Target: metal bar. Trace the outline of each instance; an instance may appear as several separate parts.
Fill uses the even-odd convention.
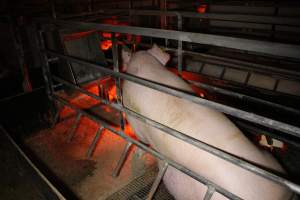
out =
[[[38,22],[54,24],[60,26],[67,27],[72,29],[76,28],[84,30],[89,30],[93,29],[106,31],[111,32],[115,32],[133,34],[144,36],[147,36],[159,38],[166,38],[176,40],[181,40],[185,42],[192,42],[196,43],[216,46],[237,49],[247,51],[254,51],[260,53],[276,56],[293,58],[300,59],[300,46],[296,45],[277,43],[247,39],[238,38],[225,36],[214,35],[210,34],[176,31],[172,30],[165,30],[150,28],[137,27],[123,26],[104,24],[90,23],[78,22],[74,22],[59,20],[41,19],[37,19]]]
[[[188,18],[195,18],[206,19],[219,20],[226,21],[247,22],[254,23],[269,24],[282,25],[299,26],[300,24],[300,18],[285,17],[263,16],[252,15],[234,14],[230,14],[208,13],[201,13],[191,12],[175,11],[171,11],[149,10],[142,10],[138,9],[140,10],[129,10],[130,14],[133,15],[144,15],[161,16],[159,15],[176,16],[179,12],[183,17]],[[127,11],[124,9],[119,9],[119,11]]]
[[[300,128],[295,126],[294,126],[281,122],[265,117],[252,113],[244,111],[239,109],[224,105],[201,98],[192,94],[187,93],[183,91],[180,91],[169,86],[161,84],[128,74],[123,73],[115,72],[110,69],[102,67],[96,64],[80,59],[56,53],[48,50],[47,53],[60,57],[60,58],[69,60],[92,67],[99,70],[117,77],[131,81],[139,84],[177,97],[186,99],[197,104],[206,106],[221,112],[243,119],[252,122],[259,124],[266,127],[272,128],[276,130],[284,132],[297,137],[300,137]]]
[[[30,159],[20,147],[14,140],[6,130],[1,126],[0,125],[0,130],[1,134],[5,135],[7,138],[20,154],[22,157],[34,171],[42,180],[51,190],[56,196],[55,197],[60,200],[66,200],[66,197],[62,195],[62,194],[49,180],[37,167]],[[44,196],[46,193],[46,191],[40,191],[46,199],[53,199],[54,196]],[[40,187],[37,184],[35,189],[37,189]],[[4,142],[2,137],[0,141]],[[26,169],[26,173],[29,173],[28,169],[27,171]],[[17,156],[15,155],[9,155],[12,156]],[[33,178],[35,177],[30,177]],[[8,143],[7,145],[9,145]],[[17,164],[16,162],[15,164]],[[20,165],[19,167],[21,167]],[[24,167],[23,165],[22,167]]]
[[[53,99],[54,87],[51,76],[50,66],[49,65],[47,53],[45,52],[46,48],[46,46],[44,42],[42,31],[37,29],[36,25],[35,28],[34,26],[36,36],[39,53],[42,63],[45,63],[40,67],[42,68],[42,72],[45,84],[46,92],[48,97],[50,101],[50,112],[52,117],[55,117],[56,113],[55,112],[56,108],[55,107],[55,103]],[[53,121],[55,120],[54,118]]]
[[[75,120],[74,124],[72,125],[68,135],[68,142],[72,142],[71,141],[73,138],[75,134],[77,128],[81,118],[81,115],[83,114],[79,113],[78,113]]]
[[[224,67],[237,69],[246,70],[250,70],[250,71],[262,73],[268,75],[273,74],[280,78],[287,79],[300,80],[300,74],[298,71],[279,68],[274,67],[256,63],[246,62],[248,61],[236,60],[231,58],[227,58],[203,53],[195,52],[186,50],[182,50],[185,55],[193,55],[197,56],[204,65],[205,63],[219,65]],[[164,49],[171,52],[177,53],[177,49],[171,48],[164,48],[164,46],[160,46],[160,48]],[[151,48],[151,45],[144,44],[140,43],[139,45],[144,47],[148,47]]]
[[[208,185],[208,188],[205,194],[205,196],[203,200],[210,200],[212,197],[215,191],[215,188],[212,186]]]
[[[154,127],[166,133],[186,142],[216,156],[234,164],[251,172],[270,180],[285,186],[290,189],[300,194],[300,186],[275,174],[256,166],[248,161],[244,160],[243,158],[237,157],[213,146],[196,139],[178,131],[173,129],[166,126],[139,114],[127,108],[125,109],[126,113],[145,123]]]
[[[113,68],[114,72],[119,72],[119,67],[118,48],[118,44],[117,39],[113,33],[112,36],[112,44],[113,62]],[[121,88],[120,83],[121,81],[119,77],[116,77],[115,80],[117,96],[117,103],[121,105],[122,105],[122,99]],[[120,111],[120,126],[124,131],[125,126],[125,122],[122,111],[121,113]]]
[[[152,120],[133,111],[127,108],[123,108],[116,104],[111,104],[111,106],[117,109],[122,109],[129,115],[135,118],[164,132],[188,143],[199,148],[217,156],[232,163],[261,176],[268,179],[281,184],[285,186],[298,193],[300,193],[300,186],[297,185],[285,179],[267,171],[260,168],[252,164],[247,161],[243,160],[214,147],[198,140],[182,133],[176,130],[172,129]],[[87,91],[84,92],[88,95]],[[75,90],[77,88],[74,86]]]
[[[86,154],[86,155],[89,159],[92,155],[92,153],[93,153],[97,143],[100,137],[102,132],[104,129],[104,127],[102,127],[101,124],[97,131],[95,136],[91,144],[88,149],[87,153]]]
[[[110,125],[98,118],[98,117],[79,109],[68,102],[57,96],[54,96],[55,100],[58,101],[74,110],[88,117],[98,123],[102,125],[107,129],[113,133],[121,137],[127,141],[130,142],[138,147],[143,150],[148,152],[161,160],[165,160],[167,162],[172,166],[182,172],[190,176],[196,180],[206,185],[211,185],[215,187],[216,191],[220,193],[226,197],[230,199],[237,200],[242,200],[242,199],[230,192],[218,185],[214,183],[202,176],[190,170],[176,162],[169,159],[167,157],[153,149],[152,149],[144,144],[131,138],[131,137],[126,135],[122,130],[117,130],[115,129]]]
[[[247,22],[251,23],[272,24],[278,25],[299,26],[300,22],[299,18],[270,16],[247,15],[239,14],[231,14],[209,13],[202,13],[202,14],[194,12],[173,11],[153,10],[146,10],[138,9],[140,10],[132,9],[101,9],[101,10],[74,15],[65,15],[59,19],[66,19],[74,17],[81,17],[89,15],[104,14],[108,12],[128,12],[128,14],[133,15],[159,16],[161,15],[172,16],[176,17],[179,12],[184,18],[193,18],[208,19],[226,21]]]
[[[55,126],[58,122],[60,118],[60,113],[62,109],[62,107],[60,107],[60,106],[57,102],[56,108],[56,112],[52,122],[51,128],[54,128]]]
[[[55,0],[50,0],[51,8],[52,15],[53,19],[56,19],[57,17],[55,5]]]
[[[299,115],[300,115],[300,110],[295,109],[287,106],[285,106],[275,103],[261,99],[254,97],[246,95],[231,91],[227,90],[218,87],[212,86],[204,83],[193,81],[189,81],[188,79],[188,83],[189,82],[204,89],[222,94],[233,97],[238,98],[242,100],[247,100],[258,103],[262,104],[279,109]]]
[[[53,90],[54,92],[53,86],[52,79],[51,81],[50,67],[48,61],[47,55],[45,51],[45,46],[42,34],[42,32],[37,30],[36,29],[38,48],[40,52],[40,56],[42,61],[44,64],[41,68],[42,68],[43,77],[45,82],[46,90],[47,94],[49,99],[52,100]]]
[[[131,142],[127,142],[127,143],[124,149],[118,162],[116,167],[113,171],[112,175],[115,179],[116,176],[117,178],[119,174],[124,163],[126,159],[130,149],[133,144]]]
[[[147,200],[152,200],[154,196],[154,195],[158,188],[160,183],[161,183],[163,177],[169,165],[167,162],[164,162],[163,167],[164,168],[160,169],[158,174],[155,180],[147,197]]]
[[[251,125],[239,120],[235,120],[234,118],[234,122],[239,128],[244,129],[245,129],[252,134],[259,135],[264,135],[269,136],[275,139],[277,139],[281,141],[285,142],[289,144],[291,144],[299,148],[300,148],[300,144],[296,141],[292,139],[288,139],[282,136],[280,136],[269,131]]]
[[[180,40],[178,40],[178,45],[177,52],[178,58],[177,56],[178,62],[178,72],[181,77],[182,74],[182,70],[183,58],[183,54],[182,50],[183,46],[183,42]],[[177,25],[178,31],[182,31],[183,26],[183,22],[182,15],[178,13],[177,16],[177,23],[178,23]]]

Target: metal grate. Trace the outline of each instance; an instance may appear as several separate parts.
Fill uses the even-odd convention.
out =
[[[158,168],[154,168],[152,169],[147,171],[146,173],[139,177],[135,179],[118,191],[113,194],[105,200],[143,200],[147,198],[147,196],[156,177],[158,172]],[[174,200],[174,199],[165,186],[162,182],[158,188],[153,198],[155,200]]]

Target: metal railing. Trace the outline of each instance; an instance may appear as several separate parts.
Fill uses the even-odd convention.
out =
[[[186,99],[194,103],[212,108],[221,112],[280,131],[300,138],[300,128],[281,122],[232,107],[213,102],[162,84],[151,81],[127,74],[118,72],[118,53],[115,39],[113,40],[114,44],[113,53],[114,70],[109,69],[94,63],[85,60],[51,51],[46,49],[43,40],[42,32],[47,29],[40,29],[38,33],[40,44],[41,56],[44,62],[43,71],[49,98],[68,106],[81,115],[84,115],[99,123],[101,127],[109,130],[125,139],[129,145],[133,144],[157,157],[165,162],[166,169],[170,165],[187,174],[193,178],[208,186],[208,189],[204,199],[210,199],[212,195],[215,191],[231,199],[241,199],[241,198],[205,178],[163,155],[163,152],[159,152],[126,135],[123,130],[117,130],[113,127],[95,116],[79,109],[55,94],[53,87],[52,79],[56,81],[78,90],[87,95],[108,104],[121,112],[125,112],[129,115],[143,122],[161,130],[166,134],[169,134],[207,152],[247,170],[284,186],[295,192],[300,194],[300,186],[286,179],[249,162],[198,140],[178,131],[161,124],[137,113],[123,106],[120,94],[118,91],[118,103],[110,103],[104,99],[87,91],[60,78],[52,76],[49,69],[48,57],[50,56],[78,63],[83,64],[87,67],[91,67],[113,76],[116,80],[123,79],[166,93],[178,97]],[[38,20],[39,23],[53,24],[60,27],[65,27],[85,30],[88,29],[94,29],[98,31],[105,31],[122,33],[135,34],[152,37],[157,37],[177,40],[182,41],[199,43],[253,51],[278,56],[285,56],[293,58],[300,58],[300,47],[296,45],[290,45],[266,42],[205,34],[145,28],[120,26],[111,25],[54,20],[44,20]],[[149,200],[156,190],[157,182],[160,182],[165,170],[162,170],[154,184],[149,196]],[[121,85],[117,84],[119,91]],[[121,127],[123,122],[121,117]]]

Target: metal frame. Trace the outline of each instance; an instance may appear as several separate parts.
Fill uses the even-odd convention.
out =
[[[285,56],[298,59],[300,58],[300,46],[274,43],[251,40],[197,33],[192,33],[155,29],[136,27],[129,27],[89,23],[46,20],[37,20],[40,22],[65,27],[81,29],[95,29],[98,31],[105,31],[135,34],[152,37],[158,37],[182,41],[199,43],[245,50],[249,50],[277,56]],[[127,74],[118,72],[116,68],[118,65],[116,57],[117,51],[113,50],[114,58],[114,70],[112,70],[90,62],[70,56],[60,54],[43,48],[40,53],[44,58],[44,71],[48,72],[49,66],[47,56],[52,56],[78,63],[83,64],[87,67],[91,67],[107,73],[118,79],[125,79],[156,90],[178,97],[186,99],[195,103],[209,107],[236,117],[280,131],[300,138],[300,128],[271,119],[221,104],[206,100],[188,93],[173,88],[168,86]],[[85,94],[108,104],[121,112],[125,112],[130,115],[143,122],[161,130],[166,134],[169,134],[188,143],[208,152],[247,170],[284,186],[295,192],[300,194],[300,186],[288,180],[251,163],[214,147],[182,133],[163,125],[137,113],[123,106],[121,102],[115,103],[110,103],[106,100],[96,95],[92,94],[77,86],[67,82],[57,77],[53,77],[54,80],[67,85]],[[160,153],[140,142],[133,139],[125,134],[123,130],[117,130],[105,122],[99,119],[95,116],[77,108],[65,100],[51,92],[49,96],[51,95],[50,99],[61,103],[99,123],[105,128],[125,139],[130,145],[133,144],[145,151],[147,151],[163,161],[208,186],[208,189],[205,195],[205,199],[209,199],[215,191],[218,192],[231,199],[241,199],[235,195],[198,174],[191,171],[185,167],[171,160]],[[52,90],[52,81],[48,81],[52,74],[45,73],[44,75],[48,89]],[[151,190],[155,192],[155,188],[157,184],[154,184]],[[156,183],[161,180],[160,176],[158,176]],[[40,37],[41,42],[44,39]],[[118,83],[116,87],[120,87]]]

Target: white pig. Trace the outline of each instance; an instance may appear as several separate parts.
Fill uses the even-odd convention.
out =
[[[132,110],[158,122],[218,148],[273,170],[284,172],[284,171],[277,161],[269,153],[260,150],[248,140],[234,124],[223,114],[207,107],[195,104],[189,101],[166,94],[134,83],[129,81],[124,81],[123,86],[123,99],[124,105]],[[133,117],[127,116],[129,122],[140,140],[150,144],[154,148],[169,158],[181,164],[191,170],[203,176],[233,193],[244,199],[255,200],[284,200],[289,199],[292,193],[284,187],[250,172],[180,140],[173,137],[157,129],[143,123]],[[122,53],[123,63],[126,69],[127,73],[150,80],[191,92],[193,92],[190,86],[180,78],[167,70],[164,66],[169,59],[169,55],[155,45],[147,51],[139,51],[132,55],[128,52],[124,51]],[[164,177],[164,182],[170,193],[178,200],[194,200],[203,198],[207,189],[207,187],[188,176],[169,166]],[[217,200],[228,199],[220,194],[215,192],[212,198]]]

